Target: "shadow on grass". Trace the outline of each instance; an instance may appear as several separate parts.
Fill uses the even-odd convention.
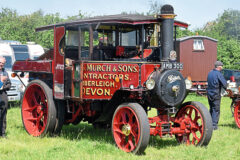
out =
[[[239,129],[235,123],[231,123],[233,124],[219,124],[219,126],[225,127],[229,127],[235,129]]]
[[[93,126],[86,123],[81,123],[77,125],[72,125],[64,126],[63,128],[60,136],[70,140],[83,139],[87,139],[95,141],[105,142],[106,143],[110,143],[114,144],[113,137],[112,139],[112,134],[110,129],[95,129]]]
[[[150,138],[149,145],[157,149],[161,149],[166,148],[170,146],[175,146],[179,145],[179,144],[174,137],[170,138],[161,138],[158,136],[151,136]]]
[[[70,140],[77,140],[84,139],[88,139],[92,141],[97,141],[105,143],[109,143],[115,145],[115,143],[113,139],[111,129],[95,129],[93,126],[86,123],[81,123],[77,125],[72,125],[64,126],[63,128],[60,136]],[[174,137],[172,138],[161,138],[158,136],[150,136],[150,140],[148,145],[157,149],[160,149],[165,148],[171,146],[176,146],[179,144],[178,143]]]

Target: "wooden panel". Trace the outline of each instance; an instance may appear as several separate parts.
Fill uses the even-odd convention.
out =
[[[193,48],[193,39],[190,39],[180,42],[178,50],[180,55],[179,60],[184,66],[183,70],[180,72],[182,73],[184,77],[190,76],[192,79],[192,81],[206,81],[208,72],[214,68],[214,63],[217,59],[217,43],[214,41],[207,39],[203,39],[203,41],[205,49],[204,51],[194,51]]]

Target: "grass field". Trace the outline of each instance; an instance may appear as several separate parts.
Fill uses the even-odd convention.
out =
[[[213,132],[213,135],[211,141],[207,147],[203,147],[187,146],[182,144],[180,145],[176,142],[175,138],[165,138],[161,139],[158,137],[151,137],[150,142],[146,150],[144,155],[139,156],[131,154],[125,153],[116,147],[110,130],[95,129],[86,123],[82,123],[76,126],[72,125],[64,126],[61,135],[58,137],[50,137],[38,138],[30,136],[27,134],[22,125],[20,109],[19,107],[15,107],[8,110],[7,121],[8,122],[7,129],[7,133],[8,139],[0,139],[0,160],[12,159],[16,160],[20,159],[25,160],[31,159],[38,160],[55,159],[59,160],[66,159],[76,159],[83,160],[88,159],[107,160],[105,159],[114,160],[153,160],[164,159],[162,160],[171,159],[214,159],[219,160],[236,159],[240,159],[240,129],[237,128],[234,122],[230,109],[231,100],[225,96],[222,100],[221,109],[221,113],[219,125],[219,130]],[[203,97],[191,95],[187,97],[186,101],[192,100],[201,102],[208,107],[207,99]],[[155,113],[153,110],[151,114]]]

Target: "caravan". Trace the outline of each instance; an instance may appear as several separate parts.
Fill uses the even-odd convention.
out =
[[[11,102],[16,102],[20,101],[21,97],[23,93],[23,86],[19,80],[11,78],[10,73],[11,75],[12,70],[12,66],[15,61],[15,57],[12,49],[10,45],[6,43],[0,43],[0,56],[6,57],[4,58],[6,59],[5,70],[8,72],[12,85],[9,91],[7,91],[8,98],[9,104],[10,105],[13,103]]]
[[[6,57],[4,58],[6,59],[5,70],[8,72],[12,85],[11,89],[7,92],[8,96],[8,99],[10,103],[10,106],[12,103],[10,102],[19,102],[21,99],[21,95],[22,97],[25,88],[23,84],[21,83],[17,77],[13,78],[14,77],[11,77],[13,63],[17,60],[23,60],[30,59],[34,60],[42,54],[44,53],[44,52],[43,48],[39,45],[32,42],[24,45],[17,41],[0,40],[0,56]],[[28,81],[27,75],[26,77],[22,79],[25,85],[27,85]]]
[[[1,56],[5,57],[6,61],[5,68],[7,71],[11,71],[14,60],[15,62],[15,57],[13,53],[12,49],[9,44],[1,43],[0,44],[0,56]]]
[[[35,60],[41,55],[44,53],[44,50],[42,46],[38,44],[35,44],[35,42],[27,42],[27,44],[29,56],[30,59]]]

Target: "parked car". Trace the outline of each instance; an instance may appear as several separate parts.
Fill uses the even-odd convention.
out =
[[[240,86],[240,70],[230,69],[224,69],[221,71],[224,77],[227,81],[230,80],[231,81],[235,81],[237,84],[237,86]]]
[[[9,107],[10,107],[16,104],[20,104],[21,98],[22,98],[25,87],[23,85],[19,80],[11,79],[10,78],[11,82],[11,87],[9,91],[7,91]]]

